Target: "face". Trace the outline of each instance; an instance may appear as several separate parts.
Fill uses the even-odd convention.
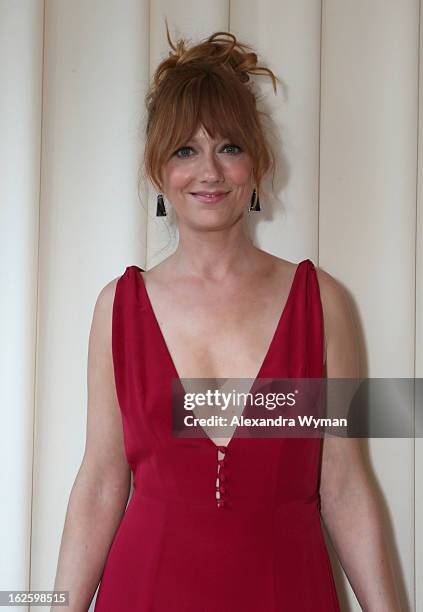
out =
[[[225,224],[240,218],[248,207],[254,186],[253,165],[251,157],[236,143],[221,137],[212,140],[201,126],[191,140],[174,152],[170,159],[162,168],[162,192],[174,208],[179,221],[194,224]]]

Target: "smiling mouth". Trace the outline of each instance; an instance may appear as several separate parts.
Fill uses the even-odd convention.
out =
[[[219,193],[192,193],[190,194],[198,200],[204,202],[216,202],[221,200],[225,198],[229,193],[230,192],[223,192]]]

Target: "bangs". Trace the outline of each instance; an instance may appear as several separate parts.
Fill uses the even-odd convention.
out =
[[[187,84],[180,98],[177,102],[178,110],[173,141],[177,148],[192,137],[202,125],[210,138],[227,137],[246,148],[249,140],[246,133],[244,123],[244,117],[249,115],[249,109],[245,108],[245,91],[241,99],[236,89],[228,90],[218,77],[210,73],[203,78]]]
[[[244,91],[239,91],[238,83],[222,82],[222,78],[210,71],[203,72],[196,78],[191,78],[180,84],[173,101],[173,124],[168,131],[168,140],[162,151],[163,156],[161,161],[165,163],[178,148],[186,144],[202,125],[210,138],[227,138],[239,145],[246,151],[251,154],[251,133],[249,136],[245,124],[245,118],[252,115],[249,102]]]

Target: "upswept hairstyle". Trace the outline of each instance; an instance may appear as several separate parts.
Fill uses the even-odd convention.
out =
[[[257,110],[258,97],[249,85],[251,74],[266,74],[271,77],[275,94],[277,78],[271,70],[257,64],[257,55],[251,47],[242,43],[230,32],[216,32],[199,43],[188,48],[185,40],[179,39],[175,46],[171,40],[166,19],[167,39],[172,50],[168,57],[159,64],[154,74],[145,98],[147,117],[145,132],[145,145],[142,169],[159,192],[161,188],[161,169],[176,150],[188,142],[201,124],[211,138],[226,137],[246,151],[252,158],[255,183],[258,194],[262,179],[275,165],[274,156],[265,135],[261,118],[265,113]]]

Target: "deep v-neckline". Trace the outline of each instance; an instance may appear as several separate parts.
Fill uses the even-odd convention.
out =
[[[274,331],[257,374],[254,379],[248,393],[253,393],[253,390],[264,369],[270,357],[284,321],[295,291],[295,287],[299,276],[299,271],[302,263],[308,260],[303,260],[297,264],[286,301],[279,317]],[[165,351],[169,364],[178,384],[185,393],[183,385],[167,343],[159,323],[147,290],[143,275],[144,269],[136,266],[140,273],[141,284],[143,289],[144,296],[147,307],[157,331],[162,345]],[[235,437],[238,426],[236,426],[232,435],[226,445],[217,445],[208,435],[202,427],[201,428],[207,440],[217,449],[223,446],[228,449]],[[243,415],[246,407],[245,405],[242,414]]]

